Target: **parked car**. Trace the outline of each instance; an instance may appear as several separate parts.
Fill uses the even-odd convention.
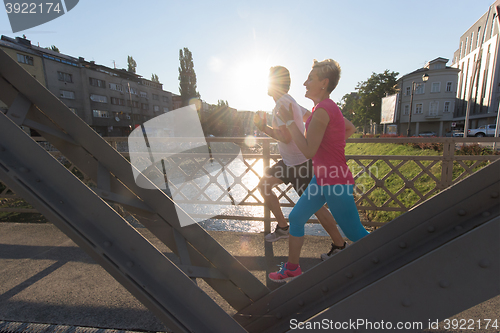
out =
[[[462,131],[456,130],[454,130],[449,132],[444,136],[449,137],[462,137],[464,136],[464,132]]]
[[[488,125],[483,125],[476,129],[470,129],[469,128],[467,137],[468,136],[473,137],[471,136],[479,137],[490,136],[494,136],[495,132],[496,126],[495,124],[490,124]]]
[[[437,136],[437,133],[436,133],[432,131],[423,131],[425,132],[420,132],[418,135],[418,136],[423,137],[430,137]]]

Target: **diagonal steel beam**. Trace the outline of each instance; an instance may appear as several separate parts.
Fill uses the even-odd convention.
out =
[[[405,266],[331,307],[317,316],[310,319],[311,322],[321,322],[325,320],[333,323],[356,322],[355,328],[361,331],[366,331],[375,324],[379,326],[383,320],[386,330],[397,329],[398,323],[405,324],[400,331],[409,332],[420,332],[439,322],[491,298],[500,293],[500,262],[498,258],[500,251],[499,237],[500,233],[500,217],[496,217],[477,228],[470,231],[420,258],[410,265]],[[474,328],[479,328],[480,324],[474,321]],[[471,320],[465,321],[470,330]],[[488,323],[485,320],[482,324],[483,330]],[[473,243],[474,250],[470,250]],[[475,288],[470,287],[476,283]]]
[[[137,186],[133,177],[130,164],[119,153],[106,143],[79,118],[71,112],[67,108],[58,98],[48,91],[17,64],[4,52],[0,50],[0,73],[5,82],[0,82],[0,86],[9,84],[13,87],[7,89],[23,93],[41,112],[28,114],[28,118],[36,122],[55,129],[59,128],[69,135],[81,147],[76,147],[46,132],[48,140],[85,173],[92,178],[96,176],[95,171],[89,169],[88,164],[94,164],[91,168],[97,171],[96,160],[114,176],[111,186],[113,192],[120,195],[139,197],[151,210],[156,212],[156,218],[145,224],[155,235],[175,252],[176,248],[172,233],[175,228],[186,240],[192,256],[192,264],[218,269],[229,281],[206,279],[206,281],[237,310],[247,306],[268,293],[268,289],[197,224],[181,228],[178,221],[174,203],[160,191],[153,191],[144,189]],[[12,103],[8,93],[0,92],[0,98],[7,104]]]
[[[411,263],[430,252],[436,250],[464,234],[500,215],[500,160],[484,168],[463,181],[444,191],[401,216],[352,245],[332,258],[314,267],[304,275],[279,288],[238,313],[235,317],[249,332],[278,332],[287,330],[291,319],[305,321],[329,307],[333,306],[347,297],[358,292],[397,270]],[[469,287],[474,289],[481,283],[471,277]],[[468,302],[461,306],[467,308]],[[493,254],[498,259],[498,252]],[[419,290],[424,294],[429,291]],[[472,246],[469,251],[475,251]]]
[[[179,332],[220,332],[228,328],[235,332],[244,332],[240,325],[220,308],[213,300],[200,289],[174,264],[83,183],[26,134],[4,114],[0,112],[0,179],[13,190],[24,198],[72,239],[169,327]]]

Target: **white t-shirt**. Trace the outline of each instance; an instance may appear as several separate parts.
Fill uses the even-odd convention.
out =
[[[291,102],[292,106],[295,123],[301,132],[304,133],[305,128],[304,126],[303,117],[307,110],[299,105],[290,95],[286,94],[277,101],[272,113],[273,117],[272,124],[275,129],[286,124],[279,119],[276,114],[280,109],[283,105],[287,110]],[[289,144],[278,141],[278,147],[284,163],[289,166],[299,165],[307,161],[307,159],[302,153],[296,145],[293,139]]]

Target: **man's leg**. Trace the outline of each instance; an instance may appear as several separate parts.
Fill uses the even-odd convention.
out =
[[[335,220],[329,210],[323,205],[315,214],[323,227],[331,237],[333,243],[341,248],[344,244],[344,240],[341,235],[337,227]]]
[[[260,192],[263,198],[265,203],[269,208],[274,215],[280,227],[284,228],[288,227],[288,223],[287,223],[283,214],[281,208],[279,201],[277,197],[272,190],[272,188],[284,182],[276,177],[266,175],[262,177],[258,185],[259,192]]]

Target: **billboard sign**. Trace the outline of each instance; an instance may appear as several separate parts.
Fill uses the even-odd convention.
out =
[[[398,99],[398,94],[395,94],[382,98],[381,119],[381,124],[393,124],[396,118],[396,110]]]

